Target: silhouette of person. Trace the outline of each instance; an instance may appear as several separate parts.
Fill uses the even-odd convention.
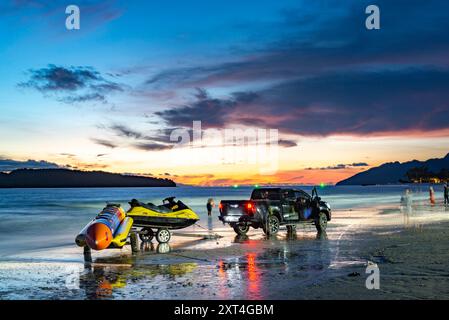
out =
[[[445,182],[447,183],[444,186],[444,205],[449,204],[449,182]]]
[[[209,198],[207,202],[207,208],[208,216],[211,216],[212,214],[212,210],[215,205],[213,198]]]
[[[430,202],[433,206],[435,203],[435,195],[434,190],[432,186],[430,186],[429,191]]]
[[[412,206],[412,194],[410,189],[406,189],[404,194],[405,195],[401,196],[401,211],[403,211],[404,219],[404,225],[407,226],[409,225],[410,221],[410,217]]]

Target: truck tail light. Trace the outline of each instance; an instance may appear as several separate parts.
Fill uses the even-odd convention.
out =
[[[246,205],[246,210],[249,215],[254,215],[255,211],[255,205],[254,207],[253,203],[249,202]]]

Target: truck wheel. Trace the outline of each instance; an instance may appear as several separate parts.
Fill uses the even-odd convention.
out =
[[[277,216],[273,215],[270,215],[268,219],[267,223],[263,228],[265,234],[269,236],[274,235],[275,235],[278,233],[280,226],[279,220]]]
[[[241,236],[246,235],[249,230],[249,226],[246,224],[235,224],[233,227],[234,231],[239,235]]]
[[[159,229],[156,234],[156,238],[159,243],[165,243],[169,242],[170,238],[171,238],[171,234],[169,230],[164,228],[163,229]]]
[[[151,242],[154,236],[154,233],[152,229],[150,228],[143,228],[139,234],[139,237],[142,242]]]
[[[325,213],[324,212],[320,212],[318,217],[315,218],[315,225],[318,232],[322,232],[326,231],[327,225],[327,217]]]

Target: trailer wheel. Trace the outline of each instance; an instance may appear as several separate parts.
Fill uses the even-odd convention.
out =
[[[143,228],[139,234],[139,237],[142,242],[150,243],[154,236],[154,233],[152,229],[150,228]]]
[[[318,232],[325,232],[327,227],[327,217],[325,213],[326,212],[320,212],[318,216],[318,217],[315,218],[315,225]]]
[[[232,226],[234,227],[233,228],[236,233],[241,236],[246,235],[249,230],[249,225],[245,224],[236,224]]]
[[[156,234],[156,238],[159,243],[168,243],[171,237],[171,233],[170,232],[168,229],[162,228],[164,229],[158,229],[157,233]]]
[[[268,236],[275,235],[278,233],[280,227],[280,223],[278,217],[274,215],[270,215],[266,224],[263,228],[264,233]]]

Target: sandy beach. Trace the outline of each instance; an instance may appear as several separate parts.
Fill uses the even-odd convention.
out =
[[[253,230],[244,238],[236,237],[231,228],[224,226],[210,231],[197,227],[187,231],[175,232],[170,245],[142,245],[138,254],[132,254],[128,245],[123,250],[107,250],[92,253],[92,262],[84,261],[82,250],[74,245],[69,245],[25,252],[20,254],[3,256],[0,262],[0,299],[7,299],[431,299],[449,299],[449,267],[447,263],[449,256],[449,210],[440,205],[431,207],[424,203],[417,203],[412,212],[403,211],[397,206],[383,206],[350,210],[335,210],[326,234],[317,234],[314,225],[298,225],[296,234],[289,234],[283,229],[276,237],[266,238],[260,230]],[[368,290],[365,285],[367,275],[365,271],[368,264],[377,264],[380,272],[380,290]],[[205,236],[219,234],[219,239],[203,239],[201,235]]]

